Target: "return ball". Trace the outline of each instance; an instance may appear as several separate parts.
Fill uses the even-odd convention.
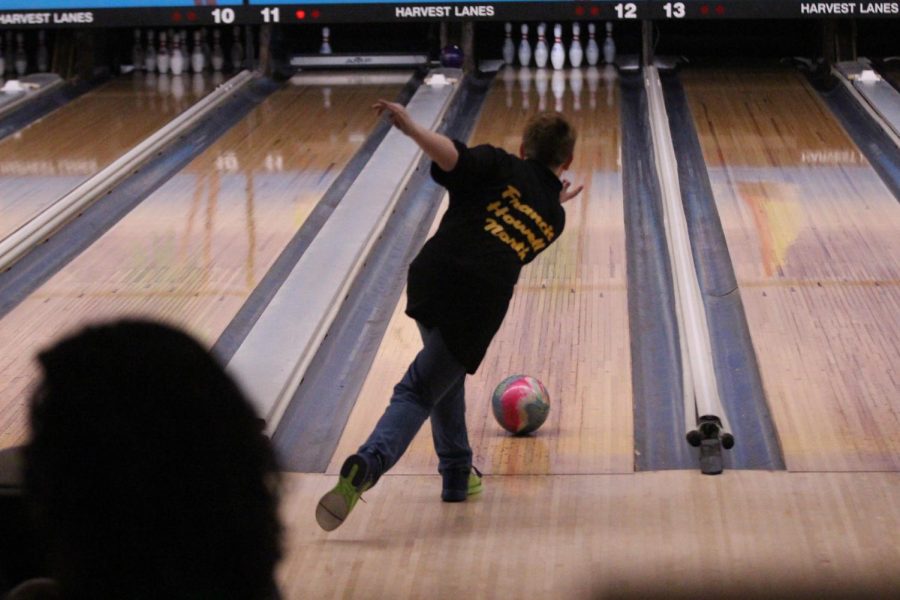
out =
[[[450,44],[452,45],[445,46],[441,51],[440,56],[440,63],[443,67],[452,68],[462,68],[463,64],[463,53],[459,46]]]
[[[506,430],[517,435],[525,435],[538,429],[545,421],[549,413],[549,395],[543,384],[535,378],[525,375],[514,375],[503,380],[496,388],[492,397],[492,406],[494,415],[498,423]]]

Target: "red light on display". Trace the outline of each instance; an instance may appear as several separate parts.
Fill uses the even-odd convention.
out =
[[[598,16],[600,12],[600,8],[596,6],[592,6],[590,10],[591,17],[592,16]]]
[[[306,11],[304,10],[297,10],[295,14],[296,18],[299,20],[304,20],[306,17]]]
[[[701,5],[700,8],[700,14],[705,16],[709,14],[709,6],[707,5]]]
[[[576,16],[580,17],[584,15],[585,11],[584,7],[582,6],[576,6],[575,11]]]
[[[318,19],[321,15],[320,11],[316,9],[312,11],[312,16],[314,19]]]
[[[180,12],[177,11],[172,13],[171,17],[171,21],[175,23],[180,23],[182,19],[182,16]]]
[[[724,15],[725,11],[725,6],[720,4],[716,6],[715,11],[717,15]]]
[[[190,22],[195,22],[197,19],[197,13],[193,11],[189,11],[187,14],[187,20]]]

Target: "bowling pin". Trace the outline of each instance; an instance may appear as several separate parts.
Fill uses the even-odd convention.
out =
[[[535,86],[539,99],[539,111],[546,111],[546,99],[549,82],[549,75],[545,69],[540,69],[536,71],[535,78]]]
[[[154,41],[154,32],[151,30],[147,32],[147,42],[148,40],[147,48],[144,59],[145,63],[145,70],[150,73],[155,72],[157,67],[157,59]]]
[[[200,31],[194,31],[193,49],[191,55],[191,61],[192,71],[195,73],[202,73],[205,65],[201,42],[201,36]]]
[[[534,57],[537,68],[545,68],[548,60],[548,49],[546,41],[546,23],[540,23],[537,27],[538,38],[534,50]]]
[[[170,66],[173,75],[181,75],[184,71],[185,61],[180,46],[181,42],[180,35],[176,34],[173,41],[172,51],[170,59]]]
[[[586,77],[589,94],[589,105],[591,109],[596,109],[596,94],[600,77],[599,70],[593,66],[589,66],[586,72]]]
[[[322,43],[320,47],[319,53],[325,55],[332,54],[332,48],[330,42],[330,27],[322,27]]]
[[[522,109],[527,111],[530,107],[530,95],[531,77],[532,77],[530,69],[526,66],[522,66],[519,70],[518,77],[522,95]]]
[[[201,48],[204,58],[204,65],[209,66],[211,65],[211,49],[208,42],[207,31],[204,27],[201,31]]]
[[[26,74],[27,70],[27,63],[28,63],[24,45],[24,33],[17,33],[16,35],[17,47],[14,59],[14,65],[16,73],[20,77]]]
[[[518,57],[521,66],[526,67],[530,64],[532,53],[528,38],[528,32],[529,28],[527,24],[521,24],[521,38],[518,50]]]
[[[565,63],[565,49],[562,42],[562,27],[559,23],[554,26],[554,36],[555,40],[551,50],[550,58],[553,67],[556,71],[562,69]]]
[[[552,76],[551,87],[555,102],[555,109],[558,113],[563,111],[563,98],[565,90],[565,74],[560,70],[555,70]]]
[[[181,52],[183,59],[183,63],[186,69],[190,62],[191,58],[188,51],[188,36],[187,31],[183,30],[180,33],[181,45]]]
[[[159,47],[156,58],[157,64],[157,68],[160,74],[164,74],[168,73],[170,64],[170,56],[165,32],[160,32],[159,37]]]
[[[612,22],[606,22],[606,37],[603,44],[603,51],[604,61],[608,64],[615,63],[616,51],[615,43],[612,36],[613,24]]]
[[[570,71],[569,82],[572,91],[573,99],[573,110],[577,112],[581,110],[581,94],[583,87],[583,78],[581,70],[576,68]]]
[[[594,23],[589,23],[588,26],[589,39],[585,54],[586,61],[589,66],[595,66],[599,61],[599,56],[600,54],[599,47],[596,41],[596,28]]]
[[[224,65],[224,53],[221,44],[221,33],[219,29],[213,29],[213,46],[211,54],[211,64],[214,72],[221,72]]]
[[[136,28],[134,31],[134,41],[132,49],[132,63],[136,71],[145,68],[144,53],[141,43],[141,35],[140,30]]]
[[[505,31],[505,37],[502,49],[502,55],[504,63],[508,65],[512,65],[515,57],[515,47],[512,38],[512,23],[508,22],[504,25]]]
[[[576,22],[572,24],[572,42],[570,46],[568,55],[571,66],[577,69],[581,66],[583,55],[583,50],[580,39],[580,24]]]
[[[233,36],[230,54],[232,69],[236,71],[241,69],[244,61],[244,53],[241,41],[241,31],[239,26],[235,26],[233,30]]]
[[[49,55],[46,43],[46,33],[43,29],[38,32],[37,66],[38,72],[45,73],[49,71]]]

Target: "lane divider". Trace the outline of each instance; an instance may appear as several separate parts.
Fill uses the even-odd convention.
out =
[[[76,217],[125,179],[133,174],[165,146],[182,135],[192,126],[253,80],[258,75],[246,70],[232,78],[112,163],[62,197],[16,230],[0,242],[0,272],[5,271],[37,245],[45,241],[64,225]]]
[[[23,105],[62,87],[64,84],[64,80],[56,74],[35,74],[23,78],[19,80],[25,89],[18,93],[12,93],[6,92],[7,98],[5,102],[0,102],[0,120],[13,112]],[[37,89],[31,90],[34,85]]]
[[[660,184],[667,240],[672,270],[682,363],[683,393],[686,438],[690,444],[701,448],[701,467],[704,473],[713,474],[721,472],[723,468],[721,449],[734,446],[734,437],[719,395],[704,304],[696,272],[680,188],[676,158],[658,70],[653,66],[644,66],[644,80],[647,97],[654,156]]]
[[[392,127],[388,120],[382,120],[371,129],[365,140],[330,185],[259,282],[213,346],[213,353],[226,363],[231,359],[253,327],[255,323],[302,255],[318,234],[357,177]],[[406,78],[401,82],[403,86],[394,101],[405,105],[422,83],[422,74],[407,71],[399,74]],[[356,79],[352,72],[347,78]],[[299,84],[292,80],[291,85]]]
[[[675,291],[665,231],[660,185],[651,148],[653,144],[647,107],[647,96],[642,73],[620,73],[621,160],[628,291],[627,295],[633,399],[634,467],[636,471],[648,471],[695,468],[698,453],[684,441],[684,418],[682,366],[674,299]]]
[[[311,361],[328,332],[357,275],[365,263],[373,246],[382,233],[422,154],[416,144],[397,129],[392,128],[327,221],[294,267],[228,364],[228,369],[251,399],[261,417],[265,419],[267,432],[271,435],[276,429],[291,399],[304,377]],[[457,70],[441,70],[457,81],[441,86],[421,86],[406,107],[413,119],[432,129],[438,126],[459,88],[462,72]]]
[[[887,82],[882,79],[869,81],[864,78],[865,73],[875,73],[866,62],[860,61],[839,63],[832,67],[832,73],[846,88],[854,99],[869,115],[875,123],[879,126],[899,150],[900,148],[900,93]]]

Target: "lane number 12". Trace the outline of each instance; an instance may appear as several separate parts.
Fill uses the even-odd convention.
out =
[[[615,5],[614,9],[616,12],[619,19],[637,19],[637,5],[634,3],[619,3]]]

